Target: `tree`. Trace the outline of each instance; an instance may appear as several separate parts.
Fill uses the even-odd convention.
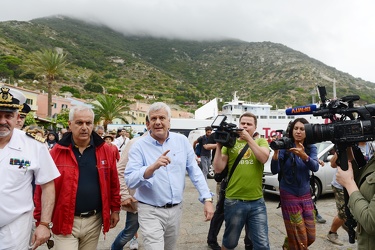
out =
[[[33,54],[34,55],[33,59],[30,64],[31,70],[35,72],[37,76],[43,76],[47,79],[48,89],[48,117],[51,118],[52,114],[52,84],[55,79],[58,75],[63,75],[64,69],[68,64],[66,60],[67,54],[57,52],[51,49],[46,49],[44,50],[38,51]]]
[[[124,112],[130,110],[128,106],[127,105],[127,100],[122,99],[115,96],[109,95],[98,95],[97,98],[97,102],[99,103],[92,103],[96,121],[104,120],[103,121],[103,125],[106,132],[107,130],[107,125],[111,123],[113,119],[117,118],[121,119],[126,123],[128,123],[127,118],[126,120]]]
[[[70,110],[68,109],[63,109],[58,115],[57,113],[56,122],[56,123],[61,125],[65,128],[67,128],[68,127],[69,113]]]

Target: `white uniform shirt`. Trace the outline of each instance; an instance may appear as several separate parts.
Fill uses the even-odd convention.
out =
[[[117,146],[118,150],[121,152],[122,149],[126,147],[124,146],[128,143],[130,139],[126,137],[125,138],[122,136],[118,136],[120,137],[115,138],[113,142],[113,144]]]
[[[31,182],[35,174],[35,183],[38,185],[44,184],[60,176],[60,174],[53,160],[50,155],[46,145],[30,137],[26,136],[24,132],[14,128],[12,137],[8,144],[0,151],[0,228],[8,224],[24,213],[33,210],[34,206],[32,196],[32,187]]]

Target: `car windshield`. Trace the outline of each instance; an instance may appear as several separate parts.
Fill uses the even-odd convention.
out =
[[[323,151],[328,147],[332,145],[332,142],[322,142],[320,143],[316,143],[315,146],[316,144],[318,154]]]

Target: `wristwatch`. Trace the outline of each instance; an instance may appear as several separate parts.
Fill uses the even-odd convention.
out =
[[[48,228],[48,229],[52,229],[53,225],[53,222],[48,222],[50,223],[46,222],[40,222],[39,224],[44,226]]]
[[[202,200],[205,202],[213,202],[213,198],[212,197],[210,198],[206,198]]]

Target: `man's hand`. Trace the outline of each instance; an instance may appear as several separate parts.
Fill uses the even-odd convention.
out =
[[[138,201],[133,197],[129,197],[131,198],[125,199],[125,200],[121,202],[121,206],[131,209],[132,209],[132,203],[134,203]]]
[[[248,142],[248,141],[253,140],[253,137],[244,129],[240,130],[242,131],[237,131],[238,134],[240,139],[244,140]]]
[[[204,209],[205,221],[210,221],[212,219],[214,212],[214,207],[212,202],[208,201],[204,202]]]
[[[116,226],[120,219],[119,216],[119,212],[113,212],[111,213],[110,224],[110,228],[114,228]]]
[[[358,190],[358,188],[354,180],[354,176],[351,162],[349,160],[348,165],[348,170],[345,171],[341,169],[342,168],[338,166],[337,168],[338,168],[336,175],[336,179],[338,183],[340,183],[343,187],[347,189],[348,194],[351,195],[351,193]]]
[[[168,150],[164,152],[158,159],[155,163],[156,167],[159,168],[162,166],[164,166],[164,167],[171,163],[171,159],[166,155],[171,151],[169,150]]]
[[[171,163],[171,160],[167,155],[170,151],[171,150],[167,150],[158,158],[156,162],[149,166],[144,173],[144,178],[147,179],[151,177],[152,177],[153,173],[158,169],[163,166],[165,167],[166,166]]]
[[[31,248],[32,250],[36,249],[43,244],[47,242],[51,235],[50,229],[43,225],[39,225],[34,232],[31,242]]]

